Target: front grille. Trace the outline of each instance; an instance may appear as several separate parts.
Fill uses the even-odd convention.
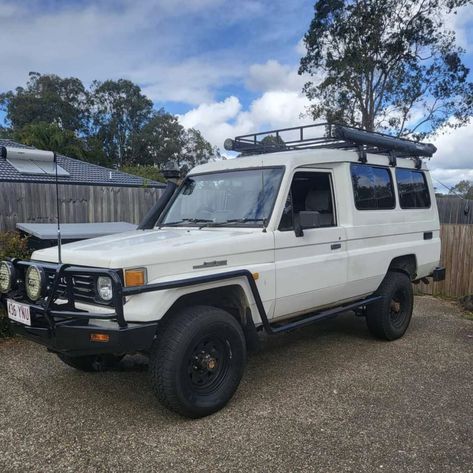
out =
[[[104,269],[103,272],[98,268],[91,268],[79,267],[69,267],[61,273],[63,274],[55,291],[54,299],[64,299],[70,302],[81,302],[106,306],[113,306],[114,302],[113,300],[107,303],[99,299],[96,295],[96,281],[98,276],[110,274],[110,270]],[[17,286],[10,296],[19,301],[23,301],[26,303],[32,302],[27,298],[25,287],[25,276],[27,269],[30,265],[34,264],[43,269],[46,276],[46,292],[45,297],[50,294],[53,287],[55,277],[58,266],[56,263],[29,261],[16,261],[15,264],[18,274],[18,282]],[[116,272],[116,275],[121,278],[120,273]],[[37,302],[41,305],[41,301]]]
[[[57,294],[59,298],[67,298],[67,289],[68,279],[71,283],[74,300],[90,303],[96,303],[95,290],[95,279],[93,275],[79,274],[81,275],[70,275],[62,277],[57,290]],[[55,269],[45,269],[48,280],[48,286],[52,287],[55,275]]]

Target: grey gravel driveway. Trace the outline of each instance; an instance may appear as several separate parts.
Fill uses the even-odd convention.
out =
[[[75,371],[35,344],[19,339],[0,342],[0,472],[166,472],[170,471],[323,472],[473,472],[473,322],[462,318],[460,310],[451,303],[427,297],[418,297],[411,327],[403,339],[391,343],[374,340],[368,334],[363,320],[350,314],[292,333],[264,339],[262,351],[251,356],[241,387],[227,408],[208,418],[191,422],[168,412],[157,403],[148,384],[145,359],[138,357],[125,358],[117,370],[105,373],[87,374]]]

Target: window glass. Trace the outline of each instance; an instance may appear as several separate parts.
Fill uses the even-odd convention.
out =
[[[336,222],[332,197],[332,189],[330,176],[328,173],[314,172],[297,172],[294,176],[289,194],[287,198],[279,227],[279,231],[294,230],[294,218],[298,218],[303,228],[315,228],[336,226]]]
[[[264,168],[247,170],[229,171],[191,176],[187,177],[180,189],[178,194],[160,224],[164,226],[169,225],[198,226],[205,222],[221,226],[232,225],[265,226],[269,221],[282,177],[284,168]]]
[[[424,172],[407,169],[397,168],[396,171],[396,177],[401,208],[405,209],[422,208],[429,208],[431,203],[429,191],[425,177]]]
[[[351,164],[351,174],[356,208],[360,210],[369,210],[392,209],[395,207],[395,200],[391,174],[388,168],[377,167],[364,164]]]

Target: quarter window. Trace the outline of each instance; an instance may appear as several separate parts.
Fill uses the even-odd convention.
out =
[[[408,169],[396,168],[396,177],[400,203],[401,208],[405,209],[424,208],[428,208],[431,204],[429,191],[424,173],[422,172]]]
[[[395,207],[395,199],[391,174],[389,169],[381,167],[377,167],[364,164],[351,164],[351,174],[356,208],[360,210],[369,210],[392,209]]]

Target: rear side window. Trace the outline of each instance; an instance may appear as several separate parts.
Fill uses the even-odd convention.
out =
[[[424,173],[423,172],[414,170],[397,168],[396,171],[396,177],[400,203],[401,208],[405,209],[426,208],[430,207],[431,204],[429,191]]]
[[[395,198],[391,173],[387,168],[372,166],[364,164],[351,164],[351,174],[356,208],[360,210],[369,210],[394,209],[395,205]]]

